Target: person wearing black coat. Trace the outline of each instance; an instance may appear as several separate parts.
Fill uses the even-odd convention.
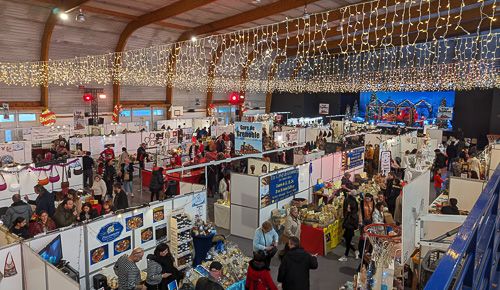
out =
[[[122,188],[121,184],[116,182],[113,186],[113,191],[115,195],[113,202],[113,206],[115,210],[119,210],[126,209],[129,207],[127,194],[125,192]]]
[[[344,218],[343,223],[344,233],[344,237],[346,245],[346,249],[344,255],[338,260],[342,262],[348,261],[347,260],[348,255],[351,248],[355,253],[356,258],[359,254],[355,248],[351,244],[352,240],[355,231],[358,227],[360,223],[358,214],[359,206],[356,198],[358,194],[356,190],[352,190],[346,198],[345,197],[343,208],[343,214]]]
[[[398,179],[394,179],[394,182],[392,186],[391,185],[391,190],[386,197],[387,206],[392,216],[394,217],[395,210],[396,206],[396,200],[400,194],[402,189],[400,180]]]
[[[318,264],[316,255],[313,256],[300,247],[300,243],[298,237],[290,237],[288,244],[290,249],[283,258],[279,268],[277,281],[282,283],[282,290],[310,290],[309,271],[312,269],[318,269]]]
[[[113,189],[113,184],[114,184],[117,173],[113,163],[113,160],[108,160],[105,166],[103,177],[103,181],[104,180],[106,184],[107,192],[106,194],[110,197],[112,197]]]
[[[159,199],[160,192],[163,190],[164,182],[163,169],[164,168],[160,167],[158,169],[153,171],[149,187],[151,194],[151,200],[152,202],[156,196],[156,200],[160,200]]]
[[[30,204],[36,205],[35,213],[39,216],[44,211],[48,213],[49,217],[53,216],[55,212],[55,195],[47,190],[44,186],[38,184],[34,187],[34,191],[38,196],[34,201],[29,199],[28,196],[25,196],[25,200]]]
[[[434,165],[435,169],[439,169],[447,167],[446,166],[447,157],[438,149],[435,149],[435,156]]]

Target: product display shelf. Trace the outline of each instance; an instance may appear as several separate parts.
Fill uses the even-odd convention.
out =
[[[190,232],[192,228],[192,222],[188,215],[184,214],[175,214],[170,219],[170,244],[171,252],[176,261],[177,265],[179,269],[184,269],[191,265],[193,257],[192,256],[192,249],[191,245],[192,239]]]

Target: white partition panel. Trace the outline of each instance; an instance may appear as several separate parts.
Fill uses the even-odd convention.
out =
[[[45,262],[43,261],[41,257],[25,244],[22,244],[22,253],[23,265],[30,265],[27,267],[25,266],[23,269],[25,273],[24,277],[25,285],[24,285],[26,290],[41,290],[46,288]],[[0,285],[0,289],[2,289],[1,283]]]
[[[133,133],[127,133],[126,136],[126,145],[127,149],[129,152],[129,154],[133,154],[136,153],[137,149],[138,149],[142,142],[142,133],[140,132],[137,132]]]
[[[21,244],[14,244],[0,249],[0,260],[3,277],[0,282],[0,290],[6,290],[23,289],[23,267],[21,249]],[[7,271],[5,271],[8,266],[11,266],[15,268],[15,273],[12,271],[10,276],[7,276]]]
[[[330,155],[323,156],[321,159],[321,177],[324,181],[328,181],[332,180],[333,176],[334,159],[334,155],[332,154],[328,154]]]
[[[334,156],[333,163],[333,178],[336,179],[342,176],[342,152],[336,152],[332,155]]]
[[[500,163],[500,145],[498,144],[497,144],[493,146],[490,153],[490,157],[489,168],[488,176],[492,176],[493,173],[496,169]]]
[[[180,188],[180,193],[181,195],[190,193],[194,192],[198,192],[203,190],[205,189],[205,185],[203,184],[197,184],[184,182],[180,182],[179,184]]]
[[[311,164],[308,163],[297,166],[297,167],[299,170],[299,175],[298,179],[299,185],[299,192],[301,192],[308,189],[310,186],[310,180],[309,175],[310,165]]]
[[[259,226],[258,215],[258,209],[255,209],[242,206],[241,205],[231,204],[231,235],[233,235],[250,239],[253,239],[256,230]]]
[[[280,209],[285,207],[285,205],[290,204],[290,203],[295,197],[295,195],[282,200],[277,203],[277,208]]]
[[[459,201],[457,205],[459,209],[464,210],[470,211],[476,202],[483,189],[486,184],[486,181],[473,179],[465,179],[457,177],[450,177],[449,184],[449,198],[455,198]]]
[[[411,181],[410,183],[403,187],[402,214],[402,261],[405,262],[409,259],[411,254],[414,250],[415,246],[415,226],[417,218],[421,215],[427,214],[429,205],[429,188],[430,172],[427,171]]]
[[[260,201],[259,194],[259,178],[255,176],[245,175],[246,174],[231,173],[231,181],[230,185],[231,199],[231,203],[234,204],[250,207],[255,209],[259,208]]]
[[[46,265],[46,266],[48,286],[47,290],[79,290],[79,284],[67,276],[61,271],[55,267],[49,264]]]
[[[449,231],[461,226],[467,217],[463,215],[446,215],[434,214],[430,214],[424,216],[419,219],[420,223],[420,240],[431,240],[445,234]],[[450,237],[449,240],[453,240],[453,237]]]
[[[310,186],[313,186],[317,184],[318,179],[322,177],[322,173],[321,172],[322,166],[321,159],[316,159],[311,162],[312,164],[312,170],[310,176]]]
[[[309,190],[305,190],[300,192],[295,195],[295,198],[303,198],[309,201],[310,202],[312,201],[310,197],[310,195]]]

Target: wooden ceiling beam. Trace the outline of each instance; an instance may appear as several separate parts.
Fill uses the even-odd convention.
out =
[[[185,41],[194,36],[204,35],[229,28],[235,26],[250,22],[287,11],[289,10],[298,8],[315,2],[320,0],[279,0],[279,1],[250,10],[200,26],[185,32],[179,37],[178,42]],[[212,57],[213,60],[208,72],[209,77],[213,82],[213,77],[210,77],[211,73],[213,75],[215,70],[215,66],[223,51],[222,49],[218,49]],[[207,89],[206,102],[206,110],[208,116],[209,107],[213,100],[213,91],[209,79],[209,84]],[[171,101],[173,98],[172,93],[172,89],[167,89],[167,94],[166,99]],[[176,55],[173,53],[172,58],[174,66],[176,62]]]
[[[178,1],[141,16],[128,23],[127,25],[120,35],[115,51],[116,52],[123,52],[128,39],[132,34],[136,30],[147,25],[152,24],[171,17],[178,15],[211,3],[216,0],[180,0]],[[116,82],[113,86],[113,106],[120,104],[120,85]]]
[[[49,55],[50,43],[53,31],[55,26],[57,22],[58,15],[54,13],[53,9],[51,9],[50,14],[45,24],[41,42],[41,47],[40,60],[45,62],[49,60]],[[72,0],[70,1],[59,1],[60,5],[56,7],[62,10],[62,11],[67,12],[77,8],[90,0]],[[46,83],[41,86],[41,94],[40,98],[41,104],[44,108],[48,108],[49,101],[48,98],[48,84]],[[47,71],[44,72],[47,74]]]
[[[311,4],[320,0],[279,0],[279,1],[269,4],[257,7],[257,8],[247,11],[222,19],[214,21],[210,23],[199,26],[185,32],[179,37],[178,41],[184,41],[189,39],[193,36],[200,36],[213,33],[222,30],[235,26],[250,22],[284,12],[290,10],[305,6],[307,4]]]

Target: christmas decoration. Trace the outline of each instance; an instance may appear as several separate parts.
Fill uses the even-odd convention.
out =
[[[56,122],[56,114],[48,109],[46,109],[40,114],[39,119],[39,120],[42,126],[51,126],[55,124]]]
[[[121,113],[123,109],[121,105],[115,105],[114,108],[112,115],[112,121],[113,123],[117,123],[119,122],[119,118],[120,114]]]

